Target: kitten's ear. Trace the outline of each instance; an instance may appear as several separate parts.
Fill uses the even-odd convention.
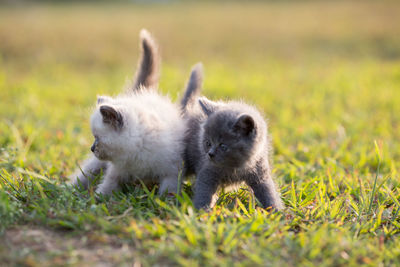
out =
[[[98,96],[97,99],[97,104],[101,104],[107,102],[110,98],[111,97],[103,96]]]
[[[103,122],[109,124],[117,130],[122,128],[123,124],[123,119],[122,114],[112,107],[107,105],[102,105],[100,108],[100,113],[102,114],[103,118]]]
[[[208,116],[209,116],[214,112],[217,110],[217,103],[211,101],[204,97],[201,97],[198,101],[204,113]]]
[[[233,127],[233,129],[237,132],[239,132],[245,135],[249,135],[254,129],[255,128],[255,124],[254,120],[250,115],[244,114],[238,118]]]

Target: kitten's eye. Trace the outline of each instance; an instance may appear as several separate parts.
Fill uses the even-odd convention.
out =
[[[211,142],[207,140],[206,139],[205,143],[207,147],[211,147]]]
[[[220,144],[220,147],[222,151],[227,151],[228,148],[227,145],[223,144]]]

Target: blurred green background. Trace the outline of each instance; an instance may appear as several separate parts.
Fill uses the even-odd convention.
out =
[[[213,265],[229,265],[240,260],[248,265],[268,262],[293,266],[324,263],[328,265],[371,264],[393,264],[399,260],[398,238],[399,222],[400,99],[400,1],[145,1],[128,2],[6,1],[0,7],[0,173],[7,182],[0,184],[0,209],[7,210],[3,228],[18,231],[24,224],[31,228],[41,224],[53,230],[68,228],[86,238],[92,231],[131,238],[133,229],[142,229],[144,238],[132,241],[144,263],[168,262]],[[139,54],[138,35],[141,28],[149,29],[159,43],[163,60],[160,90],[175,100],[179,98],[192,65],[201,60],[205,68],[204,94],[212,99],[242,99],[257,106],[268,119],[274,150],[274,174],[287,207],[283,216],[275,218],[253,213],[221,217],[219,222],[201,220],[188,211],[161,211],[147,203],[138,208],[134,201],[145,197],[135,195],[121,196],[109,204],[93,208],[93,202],[82,203],[65,191],[56,192],[70,201],[68,205],[57,198],[43,199],[42,189],[37,184],[44,177],[60,185],[89,151],[92,138],[89,128],[89,115],[98,94],[116,95],[133,74]],[[17,242],[0,248],[0,258],[10,263],[28,259],[28,263],[47,259],[49,265],[54,265],[54,255],[27,248],[40,255],[29,259],[19,248],[25,245]],[[228,228],[233,232],[229,246],[218,239]],[[255,231],[253,217],[266,231]],[[67,258],[77,252],[72,249],[60,254]],[[224,198],[218,207],[232,203]],[[185,225],[185,215],[195,219]],[[33,183],[31,190],[21,185]],[[22,191],[17,195],[12,187]],[[114,241],[103,241],[109,245]]]
[[[204,63],[206,72],[204,93],[211,98],[241,98],[260,107],[270,120],[272,133],[277,142],[285,140],[283,147],[276,143],[277,149],[287,148],[303,140],[320,143],[315,137],[335,136],[339,130],[356,134],[351,141],[358,143],[364,137],[371,147],[375,139],[385,139],[384,145],[398,147],[398,90],[400,50],[400,6],[397,1],[329,1],[217,2],[173,2],[148,4],[116,3],[102,2],[96,5],[88,3],[36,4],[22,2],[18,5],[5,5],[0,8],[0,37],[1,99],[2,131],[8,131],[10,122],[18,128],[31,126],[39,136],[52,135],[51,127],[69,135],[86,147],[91,141],[88,122],[89,109],[98,94],[117,94],[134,72],[138,55],[138,34],[141,28],[147,28],[156,38],[160,45],[163,61],[161,89],[175,99],[180,94],[192,65],[199,61]],[[13,146],[10,136],[2,134],[1,146]],[[85,135],[73,136],[82,129]],[[389,152],[398,155],[397,148]],[[81,156],[74,151],[72,158]],[[70,148],[81,150],[81,145]]]

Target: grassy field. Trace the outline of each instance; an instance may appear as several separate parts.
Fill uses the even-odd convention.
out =
[[[357,265],[384,266],[397,265],[400,261],[400,176],[400,15],[400,3],[388,1],[298,2],[266,3],[193,3],[165,5],[76,5],[0,7],[0,265],[11,266],[127,266],[174,265],[197,266],[353,266]],[[201,60],[205,67],[204,94],[212,99],[242,99],[259,107],[268,119],[274,147],[274,173],[286,206],[284,211],[272,215],[259,207],[246,188],[234,193],[221,195],[218,205],[209,213],[194,210],[190,198],[192,194],[190,183],[186,184],[180,197],[168,199],[157,197],[156,188],[131,188],[106,200],[96,201],[92,188],[87,192],[73,190],[65,185],[66,178],[88,154],[92,138],[89,128],[89,115],[98,94],[118,94],[126,81],[133,74],[138,56],[138,33],[143,26],[154,33],[160,45],[163,57],[161,90],[175,100],[179,97],[192,65]]]

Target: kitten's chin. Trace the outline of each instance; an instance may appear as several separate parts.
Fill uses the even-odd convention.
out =
[[[227,165],[223,162],[217,161],[209,158],[208,161],[212,166],[219,167],[223,167]]]
[[[108,160],[108,157],[106,155],[102,155],[97,153],[94,153],[94,155],[97,159],[105,161],[106,160]]]
[[[245,167],[245,162],[239,161],[241,162],[235,161],[217,161],[212,159],[208,159],[208,162],[213,166],[226,169],[226,168],[231,169],[235,169],[242,168],[244,165]]]

